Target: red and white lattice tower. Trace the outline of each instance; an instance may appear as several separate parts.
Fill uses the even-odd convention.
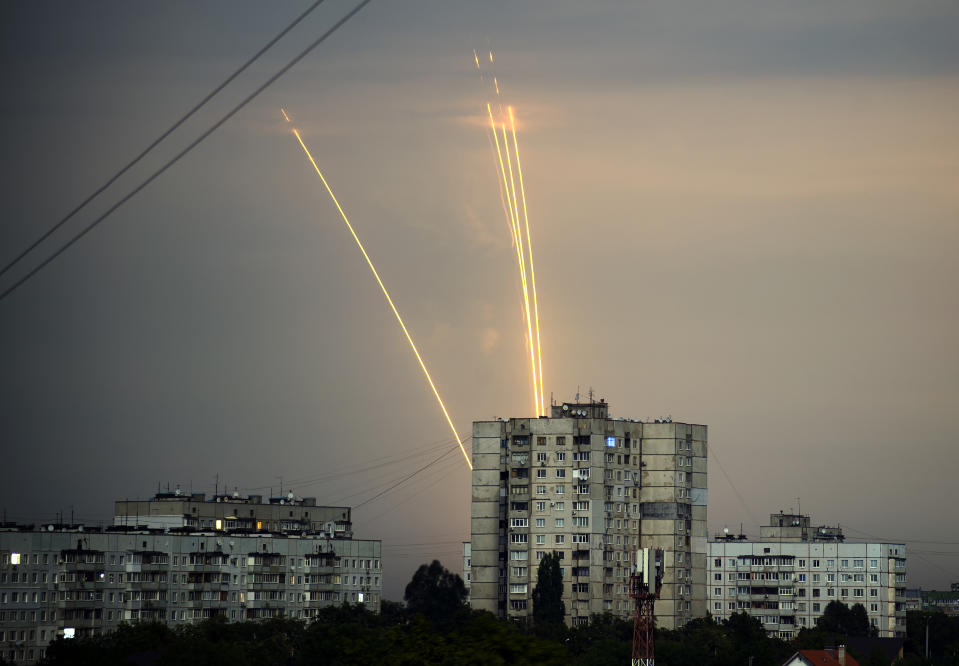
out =
[[[634,622],[631,666],[654,666],[655,660],[654,637],[654,604],[661,590],[663,570],[663,550],[646,548],[637,550],[635,568],[630,578],[630,596],[634,601]]]

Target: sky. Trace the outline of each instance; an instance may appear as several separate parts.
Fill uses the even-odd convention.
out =
[[[499,195],[495,157],[484,123],[487,100],[515,108],[534,250],[546,391],[560,402],[593,389],[617,417],[665,417],[709,425],[709,532],[742,529],[754,535],[770,513],[801,508],[817,524],[841,525],[850,539],[908,541],[910,587],[941,588],[959,579],[959,523],[951,503],[959,458],[959,260],[959,6],[945,1],[758,2],[374,2],[199,146],[0,304],[0,502],[9,521],[50,521],[61,511],[88,522],[109,521],[114,499],[150,497],[161,485],[211,493],[215,486],[245,493],[285,490],[352,507],[356,536],[383,539],[386,598],[399,599],[415,567],[436,557],[457,572],[469,530],[470,474],[460,454],[453,452],[390,492],[374,496],[453,448],[450,430],[376,282],[279,111],[286,108],[355,227],[417,344],[459,432],[469,435],[472,420],[530,415],[532,400],[517,266]],[[117,171],[311,3],[205,2],[7,2],[0,6],[0,260],[4,265]],[[176,153],[348,11],[349,2],[329,0],[159,148],[0,281],[3,290]],[[499,101],[476,72],[472,49],[494,52]]]

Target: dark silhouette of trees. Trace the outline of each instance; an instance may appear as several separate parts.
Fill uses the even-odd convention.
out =
[[[563,584],[559,561],[559,556],[555,551],[544,556],[540,562],[537,574],[537,583],[532,593],[533,613],[534,623],[538,625],[557,625],[563,623],[565,615],[565,605],[562,599]]]
[[[420,566],[405,589],[404,599],[411,614],[421,614],[428,619],[435,622],[441,622],[448,619],[462,609],[467,595],[465,585],[461,577],[446,570],[438,560],[433,560],[432,564]]]

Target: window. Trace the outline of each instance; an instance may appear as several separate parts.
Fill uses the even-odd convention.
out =
[[[536,545],[545,545],[545,535],[539,534],[540,535],[535,535],[535,541]]]
[[[877,597],[878,595],[878,589],[874,588],[871,588],[869,592],[869,596],[872,597]]]
[[[870,568],[878,568],[878,559],[870,559]]]
[[[566,470],[564,469],[556,469],[556,477],[559,478],[565,478],[566,474]]]
[[[545,526],[545,518],[536,518],[535,521],[535,526],[538,528],[544,528]]]
[[[714,596],[722,596],[722,588],[718,587],[714,588]]]
[[[536,455],[536,461],[539,462],[546,462],[547,460],[547,456],[546,452],[538,452]]]
[[[721,567],[721,558],[715,558],[714,561],[714,566],[718,568]]]
[[[589,520],[588,516],[576,516],[572,518],[572,523],[574,527],[589,527]]]
[[[510,551],[510,559],[514,561],[528,560],[528,551],[523,550],[521,551]]]
[[[528,543],[528,534],[523,533],[521,534],[514,533],[510,535],[510,543]]]
[[[565,502],[561,501],[557,501],[556,503],[555,501],[555,510],[558,511],[564,511],[565,509]]]
[[[853,567],[856,568],[863,568],[864,566],[864,560],[862,559],[854,559],[853,562]]]
[[[515,528],[516,527],[529,527],[529,522],[528,518],[510,518],[510,526]]]
[[[820,568],[820,560],[818,559],[813,559],[812,562],[812,567],[815,568]]]
[[[510,584],[510,594],[527,594],[528,588],[528,584]]]
[[[722,579],[722,574],[720,573],[714,573],[714,580],[717,581],[721,581]]]
[[[558,535],[555,535],[555,543],[558,544],[564,544],[565,542],[565,535],[560,534],[556,534]]]
[[[556,518],[555,521],[555,526],[561,528],[565,526],[565,519],[563,518]]]
[[[546,509],[546,502],[544,501],[536,501],[535,506],[536,511],[541,512],[545,511]]]
[[[522,577],[528,575],[528,567],[522,566],[515,566],[511,568],[511,575],[514,577]]]
[[[536,494],[545,495],[546,493],[546,486],[542,485],[537,485],[536,488]]]
[[[540,446],[545,446],[547,442],[547,438],[544,436],[538,436],[537,439],[537,445]]]
[[[860,598],[864,596],[864,589],[860,588],[854,588],[853,591],[853,596],[856,597],[860,597]]]
[[[799,559],[798,562],[798,567],[801,568],[805,568],[806,566],[806,560],[804,559]]]
[[[806,580],[806,574],[802,573],[798,574],[798,581],[801,582],[805,582]]]
[[[733,558],[729,558],[727,564],[728,567],[735,567],[736,565],[736,560]]]
[[[562,462],[566,460],[566,453],[564,452],[557,452],[556,455],[556,460]]]
[[[555,442],[557,446],[565,446],[565,436],[557,436]]]
[[[547,475],[545,469],[537,469],[536,472],[536,478],[539,479],[545,479]]]
[[[821,582],[821,574],[816,573],[818,574],[812,574],[812,581],[813,583],[817,583]]]
[[[608,436],[607,438],[606,436],[606,446],[610,448],[614,448],[616,445],[616,437],[612,436]]]
[[[841,562],[841,567],[844,568],[848,568],[849,564],[849,560],[847,559],[842,559]]]
[[[572,534],[572,543],[589,543],[589,534]]]

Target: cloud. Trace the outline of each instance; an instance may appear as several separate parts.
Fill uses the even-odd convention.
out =
[[[499,345],[501,334],[499,330],[491,327],[487,327],[482,330],[480,336],[480,348],[484,355],[491,355]]]

